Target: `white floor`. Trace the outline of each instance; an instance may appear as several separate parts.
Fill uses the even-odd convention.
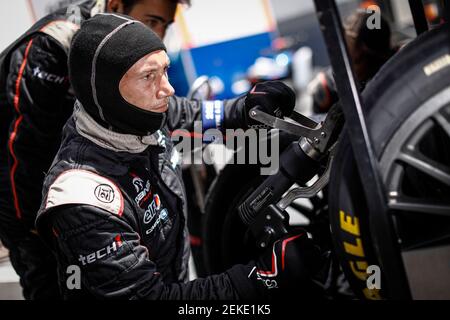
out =
[[[22,291],[21,287],[19,283],[19,278],[10,264],[9,260],[4,260],[6,261],[0,262],[0,300],[23,300]]]

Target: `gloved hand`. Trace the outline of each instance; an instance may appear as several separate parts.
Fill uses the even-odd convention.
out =
[[[265,299],[274,300],[290,298],[307,298],[316,297],[323,294],[323,285],[314,279],[316,275],[322,271],[325,262],[319,250],[308,237],[306,231],[300,229],[290,233],[278,240],[270,247],[255,261],[250,262],[247,266],[237,265],[228,271],[237,290],[241,299]]]
[[[295,106],[296,99],[295,92],[281,81],[265,81],[267,82],[258,83],[247,93],[244,104],[244,113],[243,117],[248,128],[253,127],[265,127],[260,122],[256,121],[249,116],[249,111],[256,106],[260,106],[262,111],[277,117],[289,116],[292,112]]]

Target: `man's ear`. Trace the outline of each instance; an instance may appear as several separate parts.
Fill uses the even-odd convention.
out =
[[[106,11],[110,13],[112,12],[119,13],[123,13],[124,11],[123,4],[121,0],[107,0],[107,2]]]

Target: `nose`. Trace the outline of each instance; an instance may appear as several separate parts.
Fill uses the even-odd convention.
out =
[[[163,99],[174,95],[174,89],[171,85],[166,74],[161,79],[160,89],[158,91],[157,98],[159,99]]]

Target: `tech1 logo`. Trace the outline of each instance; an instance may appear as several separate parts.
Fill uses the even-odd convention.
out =
[[[79,254],[78,261],[82,264],[78,265],[69,265],[66,270],[67,277],[66,281],[66,285],[67,289],[72,290],[81,290],[81,270],[80,266],[85,266],[96,262],[97,261],[104,259],[117,252],[118,250],[123,244],[122,238],[120,234],[119,234],[114,237],[112,242],[101,248],[93,251],[87,254]]]

